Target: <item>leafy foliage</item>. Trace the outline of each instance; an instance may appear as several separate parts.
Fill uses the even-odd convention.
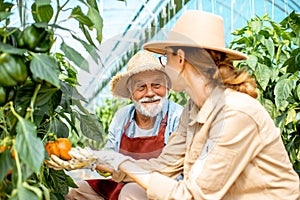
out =
[[[259,94],[258,98],[267,110],[275,122],[276,126],[280,128],[282,138],[288,152],[290,159],[293,164],[295,170],[300,174],[300,97],[299,93],[300,89],[300,14],[293,12],[279,23],[273,21],[266,15],[262,17],[256,17],[250,20],[247,26],[236,31],[232,34],[237,37],[231,44],[232,48],[237,49],[249,55],[249,60],[237,63],[237,67],[242,68],[246,68],[253,76],[257,81]]]
[[[76,2],[82,6],[74,5],[68,0],[61,5],[61,1],[57,0],[54,8],[50,0],[33,0],[29,10],[27,5],[29,1],[6,2],[0,0],[0,54],[2,75],[6,73],[5,77],[1,76],[0,86],[1,90],[0,121],[0,199],[63,199],[69,187],[75,187],[73,180],[63,171],[56,171],[48,168],[44,163],[48,156],[45,150],[45,143],[59,137],[69,137],[70,133],[95,139],[100,142],[104,139],[100,136],[103,130],[96,115],[89,113],[80,103],[86,99],[76,90],[77,80],[77,69],[89,70],[88,63],[76,49],[68,45],[61,33],[69,34],[73,40],[79,43],[92,57],[96,62],[100,60],[97,55],[97,45],[102,41],[102,19],[98,9],[96,0],[81,0]],[[65,25],[61,26],[63,22],[72,20],[73,24],[77,23],[85,38],[82,39],[76,36],[72,28]],[[11,24],[15,12],[14,8],[18,8],[20,26],[16,27]],[[60,47],[61,53],[52,51],[53,46],[57,45],[58,39],[62,40]],[[83,13],[82,8],[87,9],[87,14]],[[32,22],[26,22],[31,16]],[[71,10],[69,14],[64,12]],[[59,21],[63,15],[65,18]],[[22,77],[15,75],[20,73]]]

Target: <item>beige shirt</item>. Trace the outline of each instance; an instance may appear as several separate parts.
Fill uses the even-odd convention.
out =
[[[299,177],[293,169],[281,138],[279,131],[274,125],[273,121],[260,103],[250,96],[228,89],[216,88],[200,110],[191,100],[183,112],[177,133],[173,133],[168,143],[160,156],[156,159],[137,161],[141,167],[152,172],[147,193],[149,199],[206,199],[217,200],[222,199],[239,200],[243,199],[268,200],[292,200],[300,198]],[[183,171],[185,179],[178,181],[173,179]],[[116,180],[125,180],[124,174],[119,174]]]

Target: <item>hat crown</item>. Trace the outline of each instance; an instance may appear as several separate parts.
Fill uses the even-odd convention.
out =
[[[127,72],[129,72],[135,70],[136,68],[140,68],[144,66],[154,66],[156,65],[160,67],[161,65],[157,58],[151,53],[146,51],[140,51],[132,57],[129,61],[128,63]]]
[[[241,52],[227,48],[225,47],[224,26],[223,20],[220,16],[210,13],[197,10],[189,10],[184,12],[179,18],[174,25],[173,29],[169,33],[167,39],[164,41],[160,41],[148,42],[143,45],[143,49],[160,54],[165,54],[167,47],[177,46],[182,47],[191,47],[200,48],[222,52],[226,54],[228,58],[234,60],[238,60],[247,59],[247,56]]]
[[[214,47],[225,48],[224,31],[224,25],[223,20],[220,16],[210,13],[199,11],[193,10],[195,11],[190,11],[183,13],[174,26],[172,30],[168,36],[168,40],[179,41],[193,43],[196,45],[207,47]],[[192,22],[195,25],[191,25]]]

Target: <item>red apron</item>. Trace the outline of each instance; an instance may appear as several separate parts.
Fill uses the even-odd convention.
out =
[[[122,134],[120,146],[120,153],[133,157],[135,159],[146,159],[155,158],[159,156],[164,146],[164,137],[168,116],[167,112],[160,125],[159,131],[157,136],[141,137],[130,138],[125,134],[130,124],[129,120],[126,125]],[[92,180],[86,180],[93,189],[101,196],[105,199],[110,200],[117,200],[120,192],[124,184],[125,183],[117,183],[112,180],[108,179],[94,179]]]

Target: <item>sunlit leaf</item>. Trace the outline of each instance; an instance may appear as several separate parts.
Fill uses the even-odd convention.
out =
[[[263,90],[265,90],[269,82],[271,75],[272,72],[270,68],[269,70],[269,67],[263,64],[258,63],[257,67],[254,73],[257,81],[259,83]]]
[[[70,18],[74,18],[80,22],[81,23],[89,27],[92,27],[93,26],[93,22],[91,21],[89,17],[88,17],[84,14],[79,6],[78,6],[74,8],[73,8],[72,12],[70,16]]]
[[[248,64],[252,71],[255,71],[257,63],[258,60],[256,56],[252,55],[249,55],[247,60],[246,61],[247,65]]]
[[[94,9],[93,7],[89,7],[88,14],[89,18],[93,21],[93,28],[95,28],[97,32],[97,37],[96,37],[99,43],[101,43],[102,39],[102,32],[103,24],[103,20],[101,16],[98,11],[99,10]]]
[[[251,28],[253,32],[259,32],[261,30],[262,26],[262,22],[260,21],[251,21],[249,24],[249,25]]]
[[[25,119],[21,118],[20,117],[16,127],[17,131],[17,135],[16,137],[15,146],[17,151],[20,156],[21,160],[29,166],[35,171],[39,171],[44,159],[44,147],[41,141],[41,139],[36,136],[36,126],[31,122]]]
[[[50,83],[58,88],[60,87],[59,74],[59,69],[56,60],[52,57],[45,54],[35,54],[32,59],[30,63],[30,69],[33,75],[38,78],[42,80],[44,80]]]
[[[265,39],[264,41],[264,45],[265,45],[272,59],[274,56],[274,46],[273,41],[272,41],[269,39]]]
[[[286,100],[290,95],[294,84],[294,81],[290,79],[283,79],[276,83],[274,90],[275,98],[275,102],[276,106],[278,109],[282,109],[286,107],[288,103]]]
[[[293,122],[296,117],[296,111],[294,109],[290,109],[288,112],[285,124],[286,125],[291,122]]]

